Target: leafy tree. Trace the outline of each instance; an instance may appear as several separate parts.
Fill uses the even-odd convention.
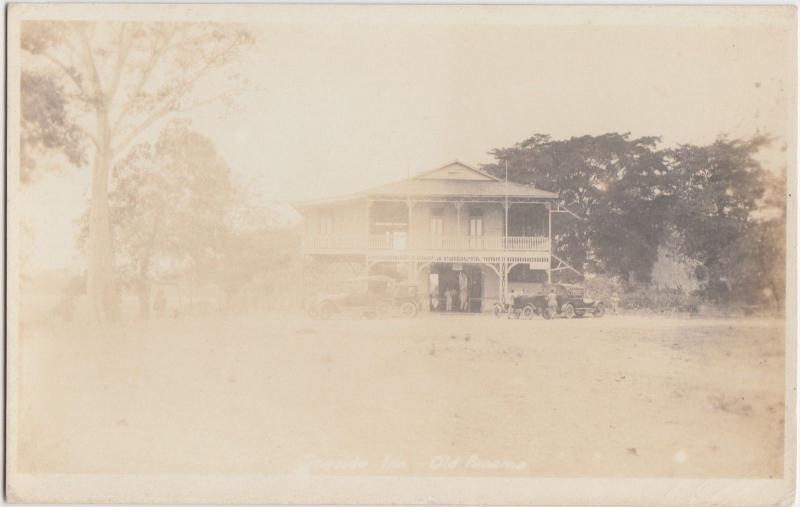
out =
[[[79,127],[70,120],[65,107],[67,98],[64,90],[52,75],[40,72],[22,72],[21,77],[21,131],[20,178],[23,183],[30,182],[37,168],[37,157],[42,157],[54,152],[63,154],[71,165],[79,166],[85,162],[86,152],[85,140]]]
[[[127,156],[114,166],[111,191],[109,196],[117,270],[125,286],[137,290],[141,318],[150,316],[152,284],[170,277],[189,275],[196,280],[216,268],[229,237],[226,217],[236,198],[229,167],[218,156],[211,140],[191,130],[187,121],[173,121],[164,128],[154,144],[142,143],[133,148]]]
[[[253,35],[239,25],[215,23],[163,23],[27,21],[22,25],[21,48],[29,54],[23,74],[28,79],[40,72],[59,76],[55,83],[22,88],[23,104],[41,104],[45,109],[55,104],[56,117],[63,113],[63,121],[51,124],[54,131],[43,134],[23,133],[32,143],[61,151],[74,160],[78,132],[87,139],[92,153],[88,250],[88,290],[98,319],[113,317],[116,313],[108,192],[110,168],[144,132],[171,113],[196,107],[217,99],[227,99],[237,90],[238,84],[225,85],[210,97],[198,97],[195,92],[197,83],[230,63],[253,42]],[[48,124],[34,114],[33,120],[23,124],[24,129]]]
[[[658,182],[663,174],[663,165],[655,148],[658,138],[646,137],[631,139],[628,134],[609,133],[604,135],[575,137],[564,140],[555,140],[546,135],[538,134],[512,147],[492,150],[497,162],[483,167],[498,176],[504,177],[506,160],[510,180],[534,185],[539,188],[559,193],[560,205],[578,215],[579,219],[570,216],[556,215],[554,234],[556,254],[580,270],[607,271],[627,278],[632,272],[643,278],[647,278],[657,254],[658,243],[662,233],[660,216],[666,205],[665,199],[658,192]]]
[[[297,253],[300,248],[301,235],[299,229],[281,223],[272,208],[256,205],[245,200],[238,203],[229,217],[228,237],[222,250],[220,261],[213,273],[219,287],[225,291],[229,305],[241,307],[247,303],[241,300],[248,298],[260,300],[272,297],[274,305],[288,307],[299,304],[301,269],[300,259]]]
[[[757,294],[769,289],[776,304],[782,304],[783,291],[781,287],[785,271],[784,250],[785,206],[782,194],[784,185],[764,169],[755,157],[756,153],[770,141],[766,136],[757,136],[747,140],[731,140],[724,137],[707,146],[683,145],[665,152],[665,159],[669,167],[669,186],[677,205],[672,208],[670,220],[682,234],[683,241],[681,247],[686,255],[699,261],[703,267],[698,273],[704,284],[706,296],[709,300],[725,303],[735,300],[753,303]],[[764,211],[779,215],[769,220],[761,216]]]
[[[538,134],[512,147],[492,150],[497,162],[484,167],[495,175],[503,176],[508,161],[509,179],[559,193],[561,205],[576,213],[581,220],[570,218],[555,223],[556,253],[577,268],[614,275],[630,281],[648,282],[660,247],[670,237],[676,240],[678,252],[698,265],[696,275],[702,285],[702,296],[707,300],[723,304],[734,302],[761,304],[767,299],[782,309],[785,286],[785,181],[773,176],[760,165],[755,154],[771,141],[763,135],[743,140],[722,138],[707,146],[682,145],[668,149],[657,149],[658,137],[630,138],[629,134],[612,134],[557,140]]]

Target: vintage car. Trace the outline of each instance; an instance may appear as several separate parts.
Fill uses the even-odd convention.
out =
[[[601,301],[585,297],[585,289],[581,286],[565,284],[545,284],[534,294],[519,294],[514,297],[514,303],[510,309],[501,305],[495,307],[495,316],[507,315],[514,318],[531,319],[537,314],[547,319],[562,316],[567,318],[582,317],[588,313],[599,318],[605,314],[605,304]],[[557,303],[555,313],[548,307],[547,297],[551,289],[555,292]]]
[[[372,318],[384,318],[392,316],[413,317],[419,312],[420,306],[417,290],[417,285],[411,282],[399,282],[392,277],[377,275],[360,277],[347,280],[339,284],[340,291],[313,296],[306,304],[306,312],[312,318],[327,319],[336,314],[345,314],[362,316]]]

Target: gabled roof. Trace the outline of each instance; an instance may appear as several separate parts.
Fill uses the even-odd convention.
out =
[[[427,196],[434,197],[506,197],[504,196],[547,199],[558,199],[558,194],[538,189],[532,186],[497,180],[485,181],[451,180],[433,179],[429,180],[412,178],[369,189],[361,193],[370,196],[385,196],[396,197],[400,196],[417,197]]]
[[[443,166],[432,169],[415,175],[412,179],[437,180],[457,180],[480,181],[500,181],[498,178],[480,170],[456,160]]]
[[[297,208],[374,197],[440,197],[444,198],[465,197],[503,198],[507,196],[513,198],[558,199],[558,194],[522,184],[505,181],[461,162],[456,161],[418,174],[410,178],[370,188],[360,192],[346,196],[296,203]]]

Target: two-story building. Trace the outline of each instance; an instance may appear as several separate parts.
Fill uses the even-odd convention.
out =
[[[334,279],[369,274],[388,274],[396,278],[417,281],[422,293],[430,296],[431,303],[425,308],[433,311],[489,311],[507,288],[521,288],[550,281],[552,266],[552,214],[556,209],[557,194],[525,185],[505,181],[460,162],[454,162],[410,178],[369,189],[351,195],[305,202],[295,205],[304,217],[305,232],[303,248],[307,269],[306,281],[319,287]]]

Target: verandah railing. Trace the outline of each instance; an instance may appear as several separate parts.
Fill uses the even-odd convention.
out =
[[[390,235],[389,234],[351,237],[339,236],[322,236],[318,235],[305,237],[304,246],[309,249],[326,250],[352,250],[356,249],[375,250],[394,250],[449,251],[465,250],[470,251],[534,251],[549,252],[550,248],[549,237],[501,236],[420,236]]]

